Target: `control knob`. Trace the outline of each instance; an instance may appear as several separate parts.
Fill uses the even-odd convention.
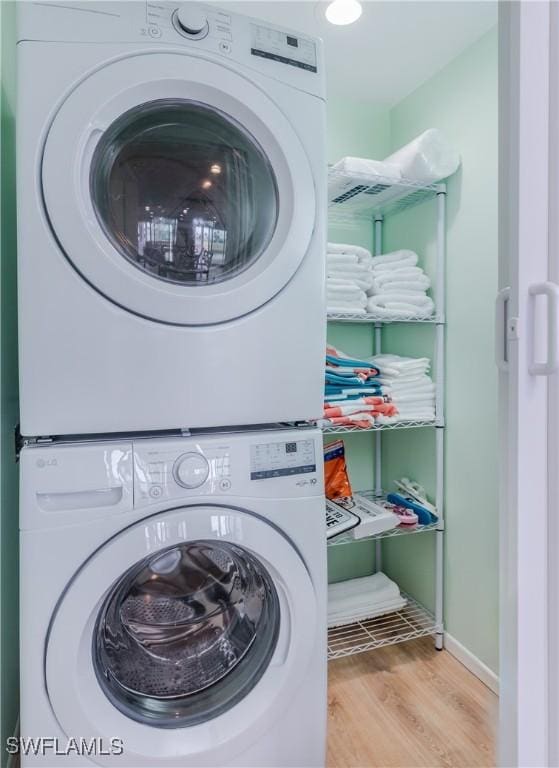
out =
[[[193,452],[181,455],[175,462],[173,471],[176,482],[183,487],[187,489],[193,489],[198,488],[204,484],[208,477],[209,473],[209,465],[207,460],[202,454]]]
[[[182,32],[191,36],[205,36],[208,30],[208,21],[205,12],[199,7],[192,3],[185,3],[179,7],[176,13],[176,23]]]

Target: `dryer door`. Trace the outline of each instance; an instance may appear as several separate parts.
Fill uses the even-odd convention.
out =
[[[117,736],[123,743],[122,765],[169,765],[192,766],[223,764],[258,740],[290,704],[293,692],[305,677],[305,669],[315,645],[316,607],[313,585],[303,561],[289,540],[273,526],[247,511],[228,507],[199,505],[164,511],[126,529],[99,549],[78,571],[62,597],[51,622],[45,661],[46,686],[56,719],[68,736],[102,737],[104,745]]]
[[[225,322],[244,315],[265,304],[289,282],[307,252],[315,222],[316,202],[313,178],[307,156],[293,127],[271,98],[254,83],[225,66],[187,54],[155,52],[118,59],[91,74],[72,91],[55,114],[46,139],[42,167],[43,196],[52,231],[69,261],[97,291],[127,310],[156,321],[185,325],[205,325]]]

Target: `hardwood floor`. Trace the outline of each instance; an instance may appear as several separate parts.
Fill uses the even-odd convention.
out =
[[[329,662],[328,764],[329,768],[470,768],[495,765],[495,739],[498,707],[496,695],[492,692],[448,653],[435,651],[431,638],[422,639]]]

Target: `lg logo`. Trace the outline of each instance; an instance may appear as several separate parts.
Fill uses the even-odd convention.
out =
[[[58,466],[58,461],[54,458],[46,460],[42,458],[38,458],[36,462],[36,466],[41,469],[50,466]]]

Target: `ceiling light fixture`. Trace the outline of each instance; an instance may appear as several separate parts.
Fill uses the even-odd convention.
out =
[[[335,25],[348,25],[353,23],[358,20],[362,13],[362,8],[361,3],[357,0],[333,0],[327,7],[325,12],[326,18],[329,22]]]

